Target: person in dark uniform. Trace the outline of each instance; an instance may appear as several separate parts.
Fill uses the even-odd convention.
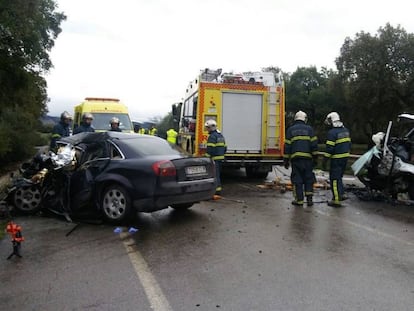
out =
[[[330,184],[333,196],[332,200],[328,202],[328,205],[334,207],[339,207],[343,206],[339,203],[347,198],[344,192],[343,182],[342,180],[344,172],[345,171],[351,148],[351,141],[350,132],[343,124],[338,113],[336,112],[332,112],[327,115],[324,123],[332,127],[327,134],[325,158],[324,156],[322,168],[326,170],[328,161],[330,160],[329,172]]]
[[[74,134],[77,134],[83,132],[95,132],[95,130],[92,125],[93,117],[94,116],[90,113],[84,113],[82,117],[82,121],[80,125],[76,128],[74,130]]]
[[[123,131],[119,128],[120,122],[119,118],[115,117],[113,117],[110,121],[110,131],[122,132]]]
[[[216,172],[216,190],[215,194],[220,195],[222,190],[221,179],[221,173],[222,163],[225,157],[225,154],[227,149],[224,136],[221,133],[217,128],[217,124],[215,120],[210,119],[206,121],[205,126],[209,134],[207,142],[207,149],[206,156],[210,157],[214,160],[215,164]]]
[[[313,206],[313,184],[315,180],[313,169],[317,159],[317,138],[314,134],[314,130],[311,126],[306,124],[307,120],[307,116],[305,112],[299,110],[295,115],[293,124],[287,129],[284,150],[284,165],[287,170],[291,164],[292,170],[291,175],[291,179],[293,190],[294,199],[291,204],[298,206],[303,206],[304,202],[304,193],[307,200],[307,206],[309,207]]]
[[[72,134],[71,127],[72,116],[66,111],[64,111],[60,116],[60,121],[53,127],[52,132],[50,147],[51,150],[56,148],[56,141],[63,137],[66,137],[71,135]]]

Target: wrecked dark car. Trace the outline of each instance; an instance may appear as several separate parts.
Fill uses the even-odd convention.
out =
[[[215,191],[214,163],[209,157],[192,157],[181,152],[177,147],[158,137],[116,132],[99,132],[97,133],[82,133],[68,137],[57,142],[60,147],[70,151],[70,164],[63,167],[56,165],[56,161],[43,160],[38,168],[39,172],[33,175],[30,181],[16,187],[12,195],[12,204],[19,210],[26,213],[32,213],[44,208],[59,210],[58,204],[63,214],[73,214],[86,208],[93,208],[99,211],[105,219],[111,222],[120,222],[128,218],[135,212],[151,212],[169,207],[182,210],[190,208],[194,203],[212,198]]]

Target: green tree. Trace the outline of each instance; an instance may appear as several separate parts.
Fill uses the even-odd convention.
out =
[[[5,161],[12,159],[18,160],[32,153],[32,147],[36,139],[34,131],[38,125],[38,118],[47,111],[47,101],[46,82],[43,76],[53,66],[48,53],[54,45],[54,41],[61,31],[60,24],[66,18],[63,13],[55,12],[57,8],[55,1],[49,0],[0,0],[0,142],[0,160]]]
[[[163,138],[166,138],[166,133],[170,128],[174,128],[174,124],[173,117],[171,112],[168,113],[168,114],[161,119],[158,123],[157,127],[158,131],[158,135]]]
[[[298,67],[296,71],[289,76],[285,75],[286,83],[286,121],[288,125],[293,122],[294,115],[299,110],[305,111],[308,116],[308,123],[313,126],[321,144],[325,140],[326,128],[324,121],[327,114],[332,111],[338,111],[345,121],[347,117],[346,101],[345,101],[342,81],[337,72],[323,67],[319,71],[315,66],[309,67]]]
[[[384,27],[379,28],[378,33],[374,35],[363,32],[357,33],[354,39],[346,38],[341,50],[340,56],[336,60],[337,69],[343,82],[343,88],[346,101],[349,105],[348,111],[352,111],[353,119],[353,128],[361,129],[366,136],[370,137],[374,133],[385,128],[389,119],[404,111],[414,112],[414,35],[408,33],[399,26],[395,28],[389,24]]]

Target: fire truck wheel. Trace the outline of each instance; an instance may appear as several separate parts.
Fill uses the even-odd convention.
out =
[[[246,174],[247,178],[252,179],[264,179],[267,177],[268,173],[267,171],[258,169],[259,168],[253,167],[246,167]]]
[[[122,187],[118,185],[114,184],[114,185],[107,186],[103,192],[101,206],[103,214],[106,220],[112,223],[119,223],[126,219],[130,216],[131,212],[131,203],[129,195],[127,191]]]
[[[41,209],[41,196],[40,189],[38,185],[29,185],[31,186],[26,186],[16,189],[13,195],[13,204],[17,210],[26,214],[34,214]]]

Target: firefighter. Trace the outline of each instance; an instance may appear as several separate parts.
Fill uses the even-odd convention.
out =
[[[153,136],[158,136],[157,133],[158,131],[156,127],[154,126],[156,125],[151,125],[151,126],[148,131],[148,135],[149,134]]]
[[[209,134],[207,142],[207,151],[206,156],[210,157],[214,160],[216,171],[216,190],[215,194],[220,195],[222,190],[221,179],[221,171],[222,163],[224,159],[225,155],[227,149],[224,136],[221,133],[217,128],[217,124],[215,120],[210,119],[206,121],[205,126]]]
[[[172,128],[171,128],[166,132],[167,136],[167,141],[170,142],[170,143],[175,145],[177,140],[177,137],[178,133]]]
[[[291,179],[293,190],[294,199],[291,204],[298,206],[303,206],[304,202],[304,190],[307,201],[307,206],[309,207],[313,206],[313,187],[314,179],[313,168],[317,159],[317,138],[314,134],[314,130],[311,126],[306,124],[307,120],[307,114],[302,111],[298,111],[295,115],[293,124],[287,129],[284,150],[284,165],[287,170],[291,164],[292,170],[291,175]]]
[[[50,145],[50,150],[55,149],[56,145],[56,141],[63,137],[66,137],[71,135],[72,134],[71,127],[72,116],[66,111],[64,111],[60,116],[60,121],[53,127]]]
[[[78,127],[74,129],[74,134],[77,134],[83,132],[95,132],[95,130],[92,125],[92,122],[94,118],[92,114],[87,112],[82,115],[82,121],[80,125]]]
[[[348,158],[350,154],[351,142],[350,132],[343,124],[338,113],[336,112],[330,112],[327,116],[324,122],[332,128],[327,132],[326,149],[322,167],[326,171],[328,159],[330,162],[329,171],[330,185],[333,196],[332,200],[328,202],[328,205],[334,207],[341,207],[341,201],[346,199],[342,179],[347,163]]]
[[[119,118],[115,117],[113,117],[110,121],[110,131],[122,132],[123,131],[119,128],[120,122]]]

